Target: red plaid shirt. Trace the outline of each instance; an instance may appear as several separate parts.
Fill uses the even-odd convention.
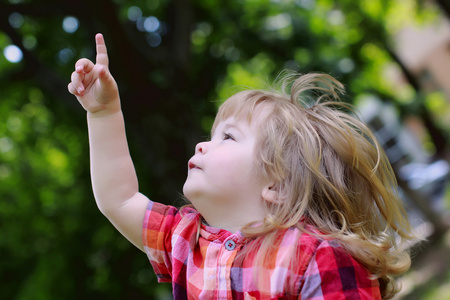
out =
[[[321,239],[292,228],[281,234],[281,241],[277,248],[273,257],[268,257],[263,267],[253,265],[253,256],[236,256],[241,249],[251,242],[239,232],[233,233],[201,224],[201,215],[193,208],[184,208],[181,214],[176,208],[151,201],[145,215],[143,230],[143,240],[146,253],[160,282],[172,282],[174,299],[350,299],[381,299],[378,281],[369,279],[370,273],[341,248],[336,241]],[[289,267],[293,250],[300,254],[295,267]],[[196,239],[200,222],[200,237]],[[263,277],[263,284],[259,281]]]

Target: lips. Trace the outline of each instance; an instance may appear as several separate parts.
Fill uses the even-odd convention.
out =
[[[188,165],[188,169],[190,170],[194,169],[198,169],[201,170],[201,168],[199,167],[194,163],[190,161],[189,161]]]

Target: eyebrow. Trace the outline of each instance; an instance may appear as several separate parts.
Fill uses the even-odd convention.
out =
[[[245,134],[244,133],[236,124],[232,123],[226,123],[223,128],[222,130],[226,130],[233,129],[237,130],[241,135],[245,137]],[[217,128],[216,129],[217,131]]]

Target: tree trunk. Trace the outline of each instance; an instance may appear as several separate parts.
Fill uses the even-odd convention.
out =
[[[448,0],[436,0],[436,3],[441,7],[445,14],[446,14],[447,18],[450,18],[450,1]]]
[[[447,139],[445,134],[435,123],[430,112],[424,104],[425,103],[421,102],[418,108],[418,116],[422,119],[423,123],[429,134],[434,145],[436,150],[435,157],[442,159],[447,159],[448,155],[446,139]],[[400,67],[405,77],[409,84],[413,87],[417,94],[421,94],[422,93],[420,85],[416,78],[407,68],[400,59],[394,52],[387,48],[386,49],[392,58]],[[449,2],[449,0],[446,1]]]

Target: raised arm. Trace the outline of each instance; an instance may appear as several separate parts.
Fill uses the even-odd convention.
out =
[[[96,38],[97,55],[95,64],[87,59],[81,59],[77,62],[68,87],[70,93],[76,96],[81,105],[86,109],[88,122],[92,183],[95,199],[100,210],[123,235],[139,249],[143,250],[142,235],[142,223],[149,200],[138,191],[138,182],[133,163],[129,151],[126,138],[124,121],[121,109],[117,85],[108,68],[108,58],[106,46],[102,35],[97,33]]]

